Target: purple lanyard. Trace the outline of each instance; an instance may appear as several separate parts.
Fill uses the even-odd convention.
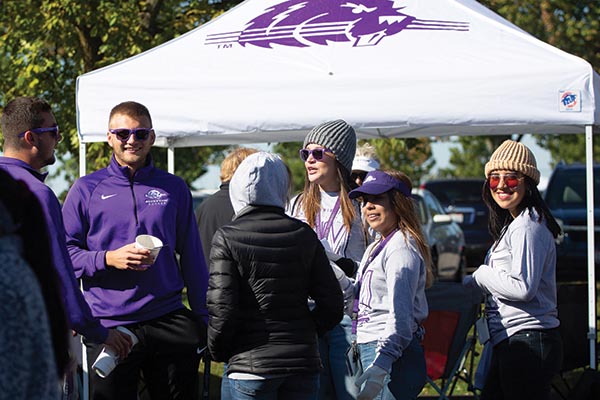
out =
[[[361,273],[355,285],[355,297],[353,302],[352,319],[352,334],[357,334],[357,328],[359,305],[359,299],[361,286],[363,277],[366,270],[369,265],[379,254],[398,230],[397,227],[385,238],[369,256],[365,264],[362,269]]]
[[[335,218],[340,208],[340,198],[338,197],[335,204],[331,214],[328,220],[322,229],[321,224],[320,213],[317,214],[316,221],[316,230],[319,240],[326,239],[332,227]]]

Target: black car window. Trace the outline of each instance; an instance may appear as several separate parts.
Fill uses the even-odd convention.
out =
[[[441,206],[437,200],[433,196],[429,194],[425,194],[424,197],[425,199],[425,203],[428,209],[430,214],[433,216],[440,214],[444,214],[443,208]]]
[[[567,208],[586,208],[586,174],[585,169],[564,169],[555,173],[547,189],[546,197],[546,201],[550,209]],[[600,195],[597,193],[600,188],[600,169],[596,168],[594,172],[594,181],[595,207],[600,207]]]

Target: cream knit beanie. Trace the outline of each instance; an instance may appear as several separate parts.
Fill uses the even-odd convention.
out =
[[[539,184],[540,178],[540,173],[537,167],[536,159],[530,149],[521,143],[510,140],[506,140],[495,150],[491,157],[489,162],[485,166],[485,176],[487,177],[493,170],[508,170],[520,172],[529,177],[537,184]]]

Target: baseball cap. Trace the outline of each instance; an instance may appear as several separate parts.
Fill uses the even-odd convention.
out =
[[[378,195],[393,189],[399,191],[408,197],[410,193],[408,186],[401,181],[394,178],[382,171],[370,171],[367,175],[362,185],[350,192],[348,196],[352,199],[359,197],[366,194],[371,195]]]

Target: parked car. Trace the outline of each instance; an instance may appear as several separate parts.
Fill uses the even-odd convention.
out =
[[[551,212],[563,229],[563,234],[557,239],[557,280],[573,280],[586,279],[587,273],[587,234],[586,167],[582,164],[566,164],[560,163],[555,168],[549,180],[545,193],[545,200]],[[600,267],[600,165],[594,165],[594,188],[595,260],[596,272]]]
[[[415,201],[417,210],[422,226],[425,235],[431,250],[433,272],[436,279],[443,280],[452,280],[461,282],[465,274],[466,259],[465,256],[465,241],[463,232],[459,225],[444,210],[440,203],[432,193],[423,189],[413,189],[412,196]]]
[[[482,198],[482,190],[485,179],[467,178],[449,179],[430,180],[421,185],[421,188],[426,189],[433,193],[440,202],[447,213],[454,217],[463,230],[466,244],[465,249],[467,268],[467,273],[471,273],[476,268],[483,263],[487,252],[493,241],[488,229],[488,210]]]

